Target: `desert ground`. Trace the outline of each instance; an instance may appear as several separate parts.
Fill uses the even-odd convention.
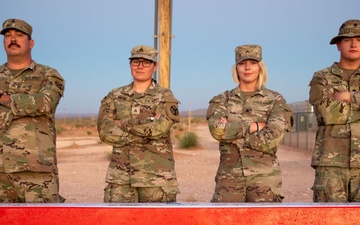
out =
[[[109,161],[109,154],[111,154],[111,146],[101,143],[97,135],[96,128],[91,131],[77,130],[70,132],[63,132],[57,136],[57,151],[60,180],[60,194],[66,198],[66,203],[102,203],[103,199],[103,188],[106,186],[104,181]],[[198,124],[193,126],[191,131],[197,134],[200,145],[197,149],[180,149],[177,144],[177,141],[173,139],[174,153],[176,164],[176,171],[179,184],[180,193],[177,198],[177,202],[188,202],[209,203],[213,193],[215,185],[214,179],[219,160],[218,142],[211,137],[206,124]],[[305,150],[281,145],[278,150],[277,154],[282,168],[284,202],[312,202],[312,193],[311,188],[314,177],[314,171],[310,166],[311,150]]]

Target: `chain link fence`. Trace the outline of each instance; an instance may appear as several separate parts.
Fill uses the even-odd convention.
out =
[[[308,150],[313,150],[313,148],[315,144],[315,138],[317,127],[317,121],[314,113],[312,112],[296,112],[294,113],[293,114],[294,124],[292,130],[284,135],[281,144],[289,146],[296,148]]]

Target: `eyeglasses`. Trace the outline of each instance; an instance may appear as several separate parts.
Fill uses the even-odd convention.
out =
[[[148,60],[142,60],[134,59],[130,61],[130,64],[133,66],[139,66],[141,62],[143,64],[141,65],[145,68],[149,68],[153,62]]]

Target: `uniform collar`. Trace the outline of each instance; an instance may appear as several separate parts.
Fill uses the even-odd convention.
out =
[[[24,70],[26,69],[30,69],[34,71],[36,67],[37,63],[33,60],[30,65],[26,68],[24,68]],[[0,66],[0,72],[3,73],[7,71],[8,70],[10,69],[6,66],[6,63],[4,63],[4,64]]]
[[[239,86],[237,86],[237,87],[232,90],[231,89],[232,94],[236,95],[242,98],[246,98],[245,94],[240,90]],[[268,89],[263,86],[262,85],[261,89],[255,92],[254,93],[252,96],[260,95],[264,97],[265,96]]]
[[[331,73],[336,74],[334,75],[342,76],[342,74],[344,70],[340,68],[339,67],[337,62],[334,62],[332,66],[331,67]],[[352,74],[359,74],[360,72],[360,68],[357,69],[353,71],[355,72]]]
[[[152,79],[152,81],[150,85],[147,90],[143,93],[141,94],[153,94],[155,91],[155,89],[158,85],[154,79]],[[130,95],[133,96],[134,94],[138,94],[133,90],[132,86],[133,88],[133,82],[131,83],[125,88],[125,92]]]

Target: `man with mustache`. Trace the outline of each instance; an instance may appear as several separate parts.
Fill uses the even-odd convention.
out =
[[[64,93],[64,80],[56,69],[39,64],[32,60],[31,51],[34,46],[34,40],[31,39],[32,27],[25,21],[11,18],[4,22],[0,34],[4,36],[3,42],[8,61],[0,67],[0,191],[0,203],[48,203],[65,202],[64,198],[59,195],[59,182],[56,155],[56,134],[54,114],[57,106]]]

